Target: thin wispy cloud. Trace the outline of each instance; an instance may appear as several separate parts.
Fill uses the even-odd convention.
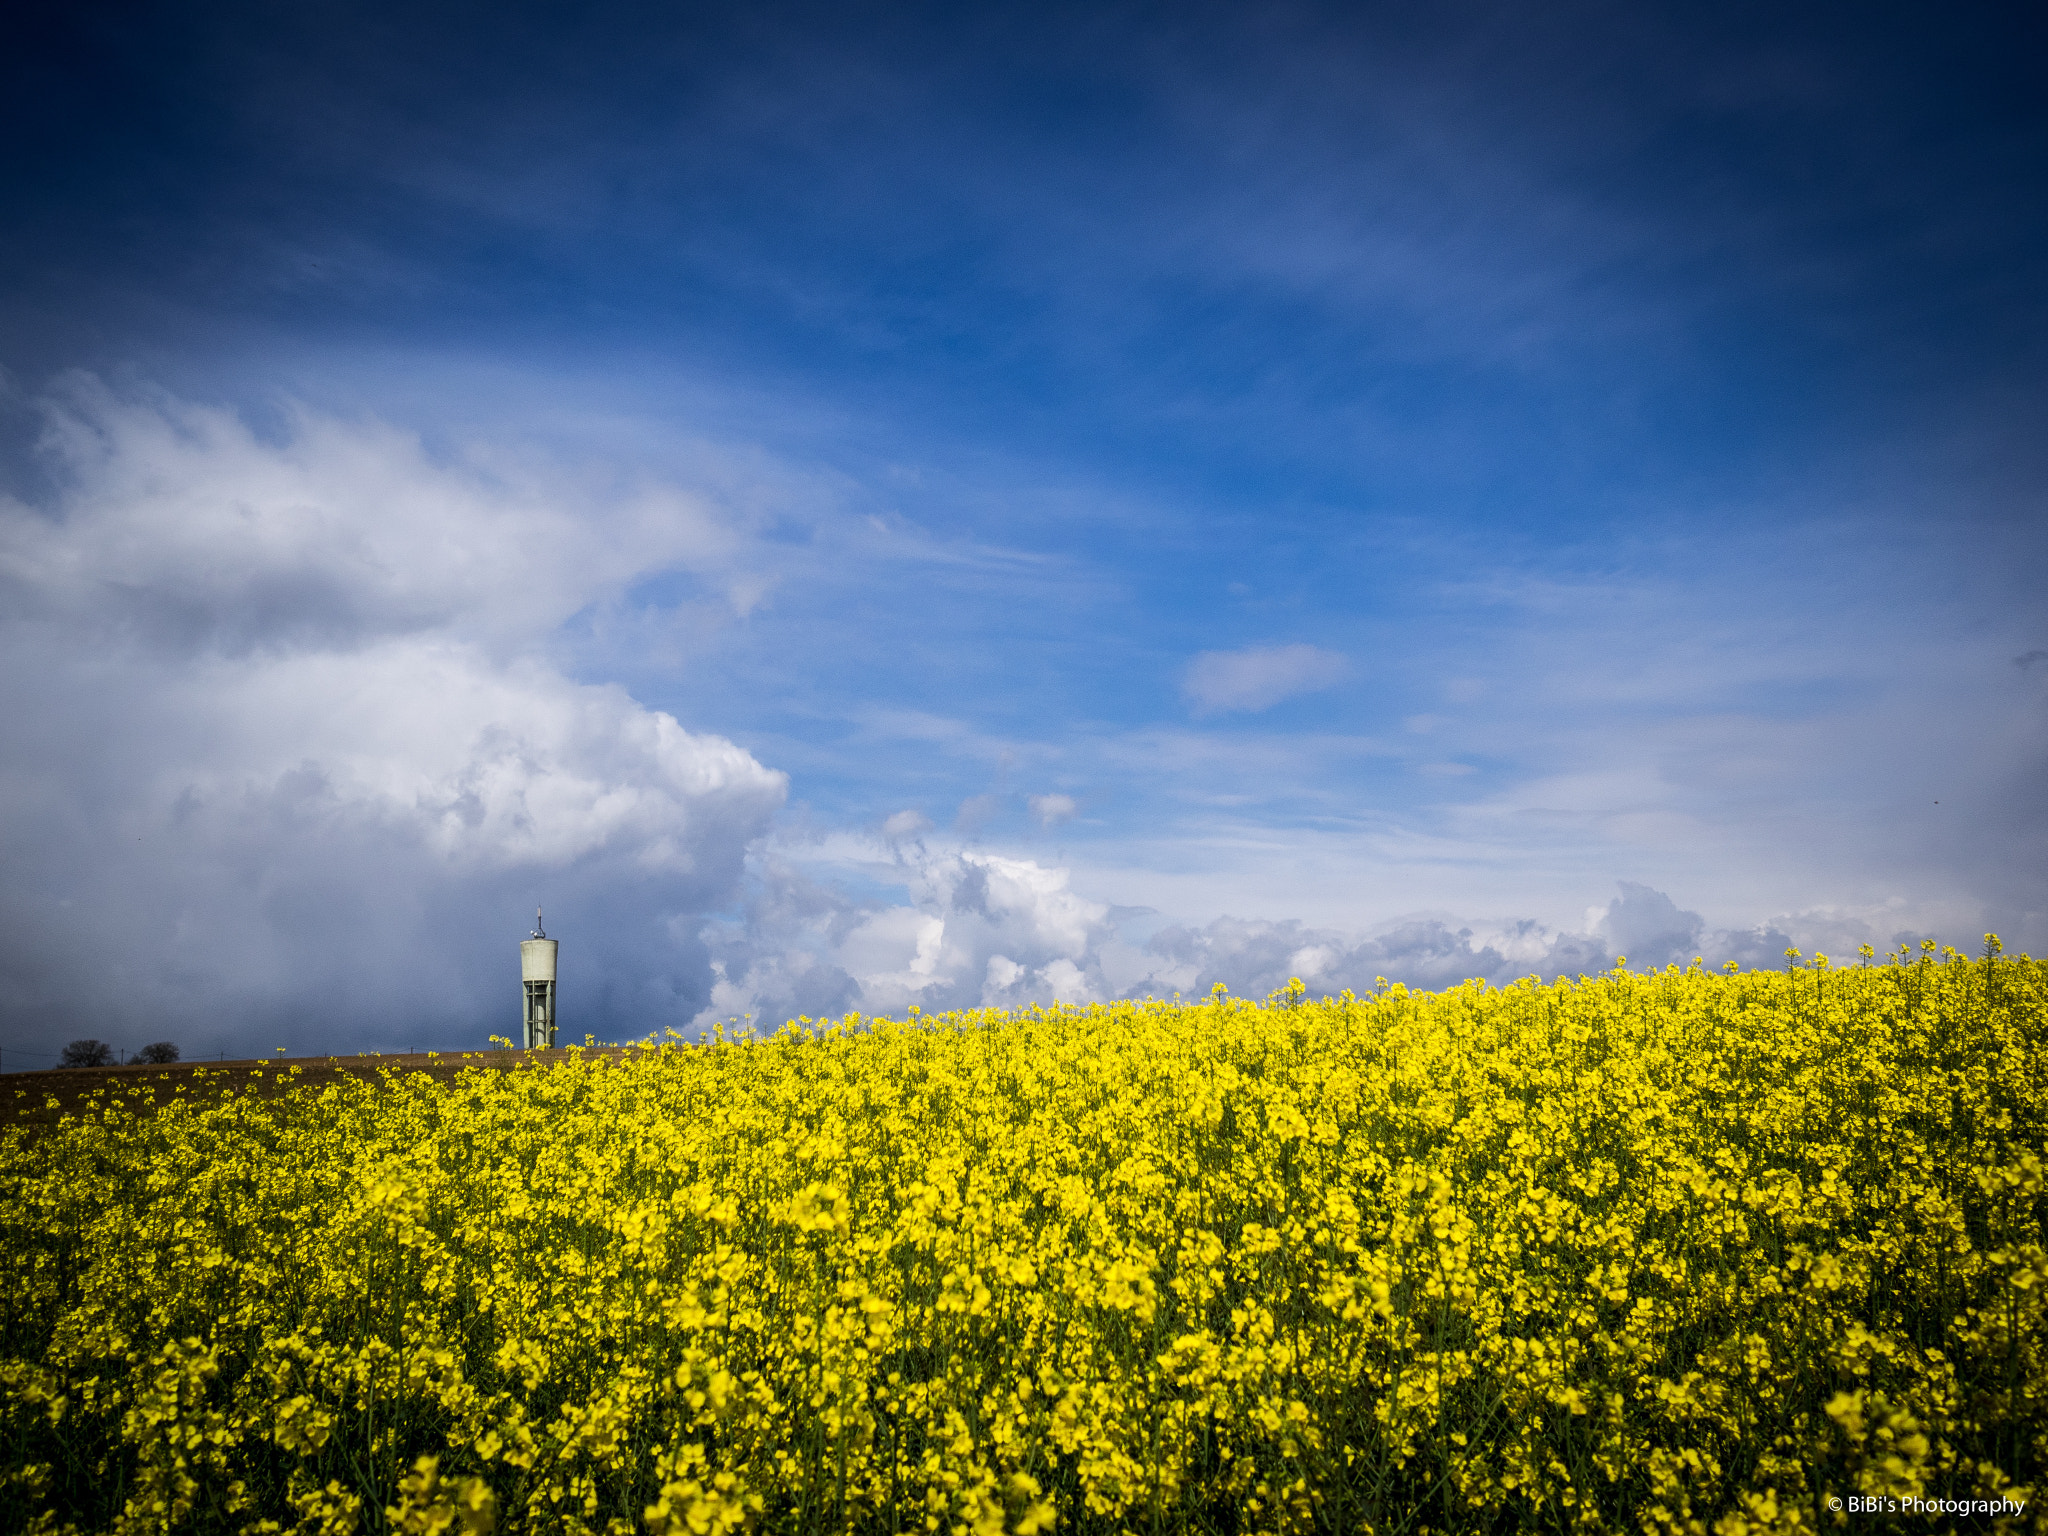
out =
[[[1032,814],[1042,828],[1049,830],[1072,820],[1079,814],[1079,804],[1072,796],[1056,793],[1028,797],[1028,803]]]
[[[1306,644],[1253,648],[1230,652],[1202,652],[1189,663],[1182,681],[1182,691],[1196,716],[1233,712],[1260,712],[1293,697],[1334,687],[1351,676],[1352,666],[1343,655]]]

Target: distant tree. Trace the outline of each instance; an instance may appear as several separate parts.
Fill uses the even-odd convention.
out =
[[[99,1067],[114,1065],[114,1053],[109,1045],[94,1039],[84,1039],[71,1042],[63,1050],[60,1060],[60,1066],[66,1068]]]
[[[133,1059],[137,1062],[147,1064],[166,1064],[175,1063],[180,1060],[180,1049],[174,1042],[164,1041],[150,1044],[143,1047]]]

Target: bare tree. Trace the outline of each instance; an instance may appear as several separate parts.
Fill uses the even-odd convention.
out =
[[[146,1064],[167,1064],[179,1062],[180,1058],[179,1048],[174,1042],[164,1041],[145,1045],[134,1057],[135,1062]]]
[[[84,1039],[74,1041],[65,1046],[60,1057],[60,1067],[67,1068],[100,1067],[114,1065],[114,1054],[111,1046],[95,1039]]]

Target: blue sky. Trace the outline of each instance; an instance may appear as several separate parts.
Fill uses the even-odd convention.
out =
[[[536,898],[566,943],[565,1017],[608,1038],[708,1019],[1280,984],[1436,983],[1711,954],[1743,963],[1920,937],[2048,946],[2048,625],[2042,622],[2047,138],[2040,24],[2020,9],[1507,7],[460,7],[140,7],[46,10],[4,69],[9,161],[0,171],[0,628],[14,741],[0,774],[9,1064],[79,1033],[213,1050],[460,1044],[501,1023],[504,955]]]

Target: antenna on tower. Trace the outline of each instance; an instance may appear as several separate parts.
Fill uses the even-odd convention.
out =
[[[521,942],[521,964],[524,995],[524,1045],[530,1049],[552,1048],[556,1033],[556,993],[558,942],[545,936],[541,909],[537,905],[535,927],[529,939]]]

